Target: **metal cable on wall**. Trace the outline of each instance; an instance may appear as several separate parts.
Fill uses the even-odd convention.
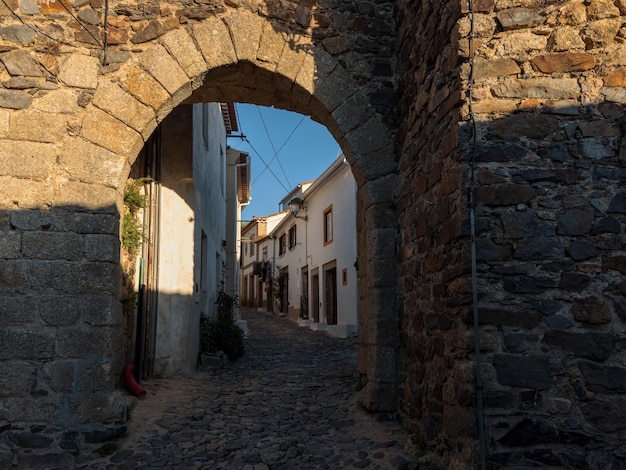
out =
[[[470,186],[469,191],[471,250],[472,294],[475,360],[475,371],[477,406],[477,416],[479,428],[479,447],[481,466],[482,470],[486,470],[486,445],[484,421],[483,392],[483,386],[481,366],[479,317],[478,304],[476,237],[475,210],[476,206],[475,195],[475,154],[477,138],[477,126],[473,108],[474,62],[475,51],[474,42],[475,27],[474,20],[474,7],[473,0],[469,0],[470,29],[469,40],[469,60],[470,70],[469,74],[468,95],[469,118],[472,126],[472,133],[470,149],[471,158],[470,163]]]

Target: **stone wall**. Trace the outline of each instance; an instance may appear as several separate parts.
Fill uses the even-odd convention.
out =
[[[268,104],[306,114],[326,125],[343,149],[358,182],[361,207],[359,246],[363,255],[360,276],[363,287],[360,300],[363,329],[359,370],[367,379],[363,401],[373,409],[394,409],[398,311],[394,308],[396,268],[393,255],[396,226],[393,198],[397,179],[393,148],[393,32],[392,1],[361,2],[262,0],[229,0],[169,2],[80,1],[8,1],[0,9],[0,299],[0,372],[0,465],[35,466],[44,448],[52,448],[48,461],[66,467],[88,442],[95,443],[123,430],[126,416],[120,377],[123,366],[119,231],[122,193],[130,168],[157,125],[180,103],[217,101]]]
[[[494,468],[562,466],[568,468],[624,468],[626,452],[622,443],[624,428],[624,282],[624,134],[626,5],[621,1],[589,1],[473,0],[473,23],[468,1],[459,5],[404,2],[398,6],[402,105],[400,129],[401,171],[407,180],[401,223],[401,272],[403,363],[401,386],[403,415],[450,466],[478,459],[478,444],[465,439],[470,435],[478,439],[476,392],[473,375],[472,315],[470,291],[469,195],[474,160],[477,258],[481,362],[488,465]],[[442,205],[440,169],[462,189],[448,193],[455,199]],[[456,142],[446,146],[444,127],[457,131],[459,159],[454,156]],[[458,91],[450,82],[460,76],[464,101],[459,118]],[[458,57],[445,64],[446,38],[458,52]],[[439,259],[441,268],[432,273],[427,260]],[[441,283],[436,276],[452,272],[456,265],[460,269]],[[410,69],[402,71],[402,64],[416,64]]]
[[[400,410],[407,428],[432,449],[440,450],[449,445],[443,460],[466,464],[472,460],[475,433],[472,376],[468,346],[472,345],[464,319],[471,299],[469,281],[470,251],[463,222],[467,217],[467,191],[466,178],[458,147],[460,112],[463,95],[459,78],[461,60],[456,44],[450,40],[462,13],[457,2],[420,2],[404,1],[397,4],[396,13],[399,22],[397,49],[398,53],[400,112],[401,119],[398,135],[399,168],[402,179],[399,197],[399,238],[398,243],[400,274],[398,289],[401,302],[401,329]]]

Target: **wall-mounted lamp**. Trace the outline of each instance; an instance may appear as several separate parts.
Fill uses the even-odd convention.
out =
[[[298,215],[302,212],[306,212],[306,208],[305,208],[304,203],[300,198],[294,197],[288,204],[290,210],[292,215],[297,218],[307,221],[308,220],[306,215]]]

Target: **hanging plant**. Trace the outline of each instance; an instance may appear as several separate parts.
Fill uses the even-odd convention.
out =
[[[144,238],[142,225],[138,219],[138,214],[141,209],[145,208],[146,204],[146,196],[142,190],[145,183],[151,180],[149,177],[135,179],[129,178],[124,194],[124,211],[122,223],[122,231],[121,235],[123,248],[127,249],[129,256],[135,256]]]

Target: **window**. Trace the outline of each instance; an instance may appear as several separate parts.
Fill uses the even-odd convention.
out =
[[[255,256],[255,243],[250,243],[250,256]]]
[[[285,254],[286,252],[286,236],[287,235],[283,234],[279,237],[279,256],[281,256]]]
[[[347,275],[347,268],[343,268],[342,271],[342,285],[345,286],[346,286],[348,282]]]
[[[333,240],[333,220],[332,205],[324,210],[324,218],[323,216],[324,224],[324,245],[330,244]]]
[[[289,235],[288,239],[289,243],[289,248],[292,249],[296,246],[296,225],[293,225],[289,230]]]

